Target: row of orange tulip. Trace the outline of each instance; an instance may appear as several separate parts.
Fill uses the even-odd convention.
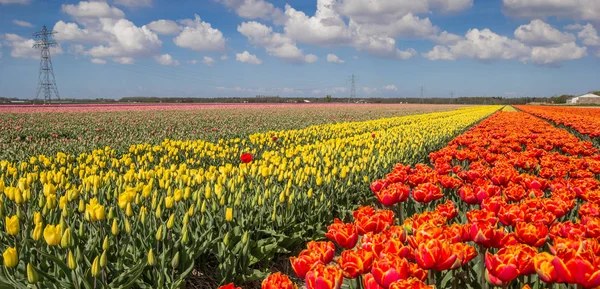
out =
[[[569,107],[545,106],[518,106],[518,109],[548,120],[555,122],[556,124],[571,128],[580,133],[588,136],[593,139],[599,137],[600,137],[600,113],[597,109]]]
[[[466,288],[497,286],[539,286],[558,283],[575,284],[583,288],[594,288],[600,285],[600,181],[596,178],[600,173],[600,154],[593,145],[528,114],[499,112],[450,142],[445,148],[430,154],[431,165],[419,164],[413,167],[400,164],[383,179],[374,181],[370,187],[386,211],[367,206],[354,211],[353,221],[345,223],[337,219],[328,229],[327,237],[332,241],[312,242],[298,256],[289,259],[297,277],[304,280],[307,288],[340,288],[343,283],[355,279],[358,286],[370,289],[430,288]],[[290,278],[277,273],[263,280],[263,288],[296,288]],[[335,247],[333,241],[344,250],[339,257],[334,257]]]

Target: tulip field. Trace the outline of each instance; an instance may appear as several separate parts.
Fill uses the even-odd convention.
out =
[[[82,111],[75,107],[7,109],[0,117],[0,140],[5,149],[0,156],[0,234],[0,288],[263,288],[356,289],[453,288],[483,289],[494,288],[600,288],[600,154],[593,125],[597,118],[595,109],[527,106],[477,106],[378,105],[238,106],[226,107],[193,107],[161,108],[100,107]],[[205,277],[200,285],[189,280]]]

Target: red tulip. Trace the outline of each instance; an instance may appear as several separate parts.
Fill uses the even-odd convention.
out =
[[[230,283],[226,285],[224,285],[219,287],[218,289],[241,289],[241,287],[235,287],[234,283]]]
[[[409,279],[397,281],[391,284],[389,288],[392,289],[433,289],[435,288],[424,283],[420,280],[416,278],[409,278]]]
[[[373,276],[377,283],[385,289],[388,289],[391,284],[396,281],[401,280],[407,279],[410,275],[410,268],[409,262],[405,259],[390,255],[385,256],[385,257],[374,262],[371,272]]]
[[[245,153],[240,156],[240,161],[243,163],[249,163],[253,160],[253,156],[252,155],[248,153]]]
[[[342,271],[338,268],[334,266],[327,266],[319,264],[307,273],[305,280],[307,289],[340,289],[343,281],[343,275]]]
[[[353,224],[346,224],[342,222],[336,218],[333,224],[328,227],[328,232],[325,236],[329,239],[336,242],[339,246],[343,248],[348,249],[354,248],[358,240],[358,232],[356,226]]]
[[[471,225],[471,229],[470,234],[472,241],[485,248],[498,247],[502,245],[498,243],[504,236],[504,229],[498,229],[492,224],[488,222],[484,221],[478,221],[480,222],[475,222]]]
[[[387,186],[388,184],[387,180],[376,180],[372,182],[370,186],[371,191],[376,194],[381,190]]]
[[[516,224],[515,231],[515,235],[518,241],[524,244],[536,247],[540,247],[545,244],[548,233],[548,227],[542,223],[530,223],[520,222]]]
[[[261,287],[261,289],[298,289],[297,285],[292,282],[289,278],[289,277],[279,272],[270,275],[265,279],[263,281]]]
[[[428,203],[432,201],[437,200],[443,197],[443,193],[441,189],[438,185],[431,183],[422,183],[417,186],[412,192],[413,198],[416,202]]]
[[[374,256],[371,252],[361,249],[355,250],[347,250],[342,252],[341,257],[337,261],[342,270],[345,277],[350,279],[354,279],[360,275],[370,272],[374,260]]]
[[[488,274],[488,278],[494,285],[501,285],[501,283],[507,283],[518,277],[520,275],[527,275],[532,273],[533,265],[533,259],[538,251],[526,245],[517,245],[515,246],[511,246],[500,249],[497,254],[493,255],[487,252],[485,258],[485,264]]]
[[[378,191],[374,191],[375,194],[379,201],[385,206],[392,206],[400,202],[404,202],[407,200],[410,193],[410,187],[406,185],[399,183],[393,183],[388,185],[382,189]]]
[[[335,245],[331,242],[327,242],[323,241],[319,242],[313,241],[309,241],[307,245],[308,250],[318,253],[320,256],[320,260],[325,264],[327,264],[331,262],[334,256],[335,252]]]
[[[449,221],[458,216],[458,211],[456,207],[452,201],[447,199],[446,203],[438,205],[435,210],[440,213]]]
[[[363,279],[362,281],[364,289],[383,289],[375,280],[372,274],[370,273],[363,275]]]
[[[273,136],[272,139],[273,142],[277,141],[278,137],[277,139],[277,136]]]
[[[415,252],[415,258],[418,265],[422,268],[428,270],[433,269],[438,271],[442,271],[451,269],[455,269],[461,266],[461,260],[458,260],[457,252],[453,251],[453,246],[447,242],[441,242],[435,238],[425,243],[420,243],[417,250]]]
[[[355,223],[357,227],[359,235],[363,235],[369,232],[379,233],[388,227],[393,225],[394,221],[394,215],[392,211],[382,210],[384,211],[377,211],[371,216],[364,215],[358,218],[357,219],[355,215]]]
[[[307,249],[301,252],[298,257],[290,257],[290,261],[292,268],[297,276],[302,279],[306,278],[305,277],[307,272],[313,268],[317,264],[324,264],[321,260],[321,254]]]

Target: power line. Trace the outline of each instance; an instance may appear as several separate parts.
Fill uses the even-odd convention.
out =
[[[38,85],[35,99],[37,100],[41,92],[43,91],[44,97],[44,103],[52,103],[52,93],[60,103],[60,96],[56,84],[50,52],[50,47],[57,46],[57,42],[52,39],[52,37],[56,32],[51,30],[47,30],[46,26],[44,25],[41,31],[34,33],[33,37],[37,39],[36,43],[32,47],[41,49],[41,59],[38,80]]]

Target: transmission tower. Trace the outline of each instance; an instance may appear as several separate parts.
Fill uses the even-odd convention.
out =
[[[51,103],[53,98],[53,93],[55,97],[60,102],[60,96],[57,87],[53,70],[50,52],[50,47],[57,46],[57,42],[53,40],[53,36],[56,32],[51,30],[47,30],[46,26],[44,25],[42,30],[32,35],[36,39],[36,43],[32,47],[41,49],[41,58],[37,91],[35,100],[37,100],[42,92],[44,96],[44,103]]]

